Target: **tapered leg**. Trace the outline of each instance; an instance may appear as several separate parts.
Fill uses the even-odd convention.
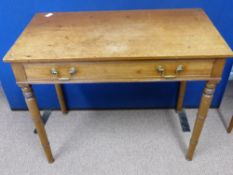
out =
[[[229,133],[232,131],[233,127],[233,115],[232,118],[228,128],[227,131]]]
[[[33,94],[33,92],[30,86],[31,85],[21,85],[21,88],[23,92],[28,109],[31,115],[35,125],[37,131],[40,139],[40,141],[43,147],[45,153],[47,157],[49,163],[52,163],[54,160],[51,150],[48,140],[46,132],[41,117],[36,100]]]
[[[67,113],[67,110],[65,102],[63,93],[62,89],[61,84],[55,84],[55,87],[57,95],[59,102],[62,112],[63,113]]]
[[[204,90],[199,108],[196,119],[192,135],[190,141],[189,147],[187,153],[187,158],[188,160],[192,160],[193,154],[195,150],[197,144],[205,121],[208,111],[209,108],[212,100],[213,94],[215,90],[216,84],[217,83],[213,81],[208,81]]]
[[[186,81],[181,81],[180,84],[178,97],[176,110],[178,111],[176,112],[181,112],[182,111],[184,98],[186,87]]]

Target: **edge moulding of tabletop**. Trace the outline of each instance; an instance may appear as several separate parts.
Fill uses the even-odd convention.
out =
[[[186,156],[188,160],[192,160],[212,99],[217,84],[221,79],[223,69],[225,64],[226,58],[233,56],[232,51],[202,9],[177,9],[175,10],[141,10],[119,11],[85,12],[59,12],[48,15],[42,13],[36,14],[12,47],[5,57],[3,61],[10,63],[17,83],[21,88],[24,95],[27,106],[33,120],[46,156],[50,163],[54,161],[48,139],[36,100],[31,87],[32,84],[54,84],[63,114],[67,112],[64,96],[62,91],[61,84],[72,83],[97,83],[120,82],[160,82],[177,81],[181,82],[180,87],[177,104],[177,111],[181,111],[183,106],[183,100],[187,81],[198,81],[203,80],[207,81],[202,97]]]

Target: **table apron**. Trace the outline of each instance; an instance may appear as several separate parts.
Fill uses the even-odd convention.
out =
[[[26,83],[33,84],[54,84],[58,83],[62,84],[71,83],[96,83],[119,82],[156,82],[179,81],[187,81],[210,80],[219,81],[221,78],[222,71],[224,67],[225,59],[195,59],[193,60],[158,60],[136,61],[114,61],[92,62],[65,62],[43,63],[13,63],[12,67],[18,84]]]

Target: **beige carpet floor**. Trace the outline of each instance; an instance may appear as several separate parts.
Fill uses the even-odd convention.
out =
[[[233,174],[233,134],[226,134],[226,126],[229,122],[233,113],[233,83],[230,83],[227,90],[222,104],[220,110],[210,109],[193,161],[186,161],[185,154],[191,134],[182,132],[177,114],[173,109],[167,110],[102,110],[72,111],[67,115],[63,115],[58,111],[53,111],[46,126],[46,128],[52,149],[56,160],[53,164],[48,164],[46,160],[39,142],[37,135],[33,134],[33,124],[28,112],[20,111],[11,111],[2,92],[0,94],[0,175],[158,175],[229,175]],[[192,129],[197,109],[187,109],[188,119]]]

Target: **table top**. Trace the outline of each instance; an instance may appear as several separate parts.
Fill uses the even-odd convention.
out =
[[[201,9],[181,9],[177,10],[142,10],[120,11],[84,12],[78,12],[52,13],[48,14],[42,13],[35,15],[32,20],[18,39],[3,60],[9,62],[35,62],[68,61],[82,61],[129,60],[167,59],[169,58],[173,59],[212,58],[224,58],[233,56],[233,53],[207,16]]]

